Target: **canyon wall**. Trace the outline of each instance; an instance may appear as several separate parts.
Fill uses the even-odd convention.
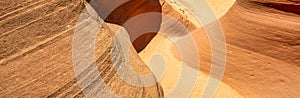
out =
[[[297,83],[300,82],[299,73],[300,72],[299,65],[300,49],[299,45],[300,31],[299,27],[300,19],[298,8],[299,7],[299,3],[283,0],[274,1],[268,0],[238,0],[225,15],[220,20],[225,36],[227,47],[226,55],[227,53],[226,61],[227,63],[223,80],[222,81],[240,93],[243,97],[290,97],[299,96],[298,91],[299,93],[300,88]],[[199,53],[201,60],[201,70],[209,75],[211,64],[211,55],[210,44],[204,30],[200,29],[191,34],[197,40],[200,53]],[[209,28],[217,23],[212,23],[205,26]]]
[[[97,94],[105,93],[92,88],[97,86],[97,80],[101,77],[111,91],[117,95],[123,97],[163,97],[162,89],[159,84],[155,84],[152,86],[139,87],[130,85],[121,79],[116,73],[114,64],[124,64],[118,59],[123,59],[117,55],[112,55],[112,52],[120,51],[120,47],[112,47],[113,33],[107,28],[102,28],[97,37],[95,47],[96,67],[100,75],[95,78],[87,77],[91,72],[89,68],[93,64],[86,64],[87,69],[82,69],[88,75],[82,78],[91,78],[92,82],[85,87],[80,87],[74,71],[74,64],[72,56],[72,45],[74,42],[74,32],[77,30],[86,36],[89,35],[89,31],[94,28],[88,25],[95,22],[88,13],[83,13],[87,2],[80,0],[34,0],[36,1],[28,0],[2,0],[0,9],[0,54],[0,96],[3,97],[72,97],[85,97],[83,90],[88,90]],[[130,62],[135,70],[140,73],[151,73],[147,66],[139,58],[133,47],[130,51]],[[136,76],[127,76],[125,77],[133,80],[131,81],[143,84],[144,80]],[[81,49],[91,48],[87,45]],[[153,81],[156,77],[148,78],[148,79]],[[117,62],[113,62],[112,58],[117,59]],[[79,21],[80,16],[83,20]],[[80,40],[84,42],[85,38]]]

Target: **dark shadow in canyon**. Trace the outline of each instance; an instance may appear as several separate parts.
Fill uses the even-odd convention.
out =
[[[300,15],[300,4],[299,2],[289,3],[275,3],[269,2],[271,3],[267,2],[254,2],[265,6],[272,8],[286,12],[292,13]]]
[[[130,39],[135,49],[138,53],[142,51],[150,42],[153,39],[159,30],[162,19],[162,16],[147,17],[143,19],[138,19],[138,21],[132,21],[128,24],[125,25],[127,26],[123,26],[125,22],[126,22],[130,19],[138,15],[144,14],[146,13],[153,12],[162,13],[162,7],[159,1],[160,0],[130,0],[127,2],[124,0],[117,1],[113,0],[86,0],[95,10],[100,17],[105,20],[105,22],[116,24],[122,26],[126,29],[129,34]],[[149,27],[154,28],[157,32],[141,32],[136,29],[139,28],[146,28]],[[122,5],[113,5],[117,3],[115,2],[124,2],[120,4]],[[137,38],[133,38],[134,35],[142,35],[138,37]],[[112,7],[115,6],[117,7]],[[109,10],[111,9],[112,11]]]

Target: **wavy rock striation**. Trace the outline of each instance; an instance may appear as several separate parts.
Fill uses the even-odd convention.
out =
[[[297,84],[300,80],[299,76],[300,72],[299,65],[300,49],[299,45],[300,19],[297,9],[299,3],[285,0],[278,0],[274,1],[268,0],[237,0],[236,2],[223,17],[220,18],[220,22],[224,31],[227,47],[226,55],[227,53],[226,61],[227,63],[224,76],[222,82],[228,85],[242,96],[247,97],[292,97],[299,96],[298,91],[299,93],[300,88]],[[195,31],[190,33],[197,42],[201,65],[201,71],[207,74],[210,74],[211,56],[211,47],[207,36],[204,29],[200,28]],[[218,22],[212,22],[211,24],[205,25],[208,29],[209,28]],[[176,48],[172,48],[173,53],[179,58]],[[223,90],[221,85],[220,91]],[[214,73],[209,75],[214,76]]]
[[[299,27],[300,25],[300,18],[297,10],[298,4],[286,2],[283,0],[279,3],[271,0],[238,0],[227,13],[220,19],[225,35],[227,46],[227,63],[224,77],[222,81],[229,85],[243,96],[248,97],[290,97],[299,96],[300,86],[296,84],[300,81],[299,71],[300,73],[299,65],[300,49],[299,45],[300,31]],[[210,50],[205,48],[210,46],[207,42],[203,41],[200,45],[200,51],[205,51],[200,54],[203,58],[201,67],[206,70],[210,70],[210,59],[205,60],[205,56],[210,56]],[[204,38],[199,35],[195,34],[196,38]]]
[[[93,82],[84,88],[80,88],[75,77],[72,59],[72,41],[76,27],[80,24],[83,28],[79,28],[79,32],[86,33],[92,28],[88,26],[90,21],[93,20],[87,13],[82,13],[85,6],[84,2],[81,0],[70,1],[70,0],[16,0],[2,0],[0,3],[1,7],[0,14],[0,63],[0,97],[81,97],[85,97],[81,89],[87,89],[94,92],[98,92],[97,89],[91,89],[91,87],[98,86]],[[96,58],[97,67],[101,77],[91,78],[92,81],[102,78],[112,92],[121,97],[163,97],[162,89],[158,83],[151,86],[143,87],[138,87],[128,84],[124,81],[116,74],[116,70],[114,64],[122,64],[121,59],[123,58],[116,55],[112,55],[112,51],[122,51],[120,46],[112,47],[113,32],[106,28],[102,28],[100,34],[98,34],[95,46]],[[139,58],[135,50],[131,48],[129,57],[132,68],[140,74],[151,73],[147,67]],[[126,78],[132,79],[133,82],[137,82],[143,84],[144,80],[137,76],[126,76]],[[85,20],[78,23],[79,15],[85,16]],[[118,62],[113,62],[112,58],[117,59]],[[87,73],[91,72],[87,69],[83,70]],[[155,76],[150,79],[155,81]]]

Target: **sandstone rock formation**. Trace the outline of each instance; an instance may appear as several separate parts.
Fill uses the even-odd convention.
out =
[[[0,33],[0,72],[0,96],[3,97],[84,97],[83,89],[89,89],[93,91],[92,87],[96,84],[93,82],[85,88],[80,88],[74,74],[72,58],[72,41],[75,29],[80,25],[88,25],[92,20],[88,13],[84,13],[85,3],[81,0],[70,1],[70,0],[16,0],[2,0],[0,3],[0,14]],[[113,33],[106,28],[102,28],[100,33],[97,38],[95,46],[96,58],[97,67],[101,77],[92,78],[92,81],[102,78],[112,92],[121,97],[162,97],[163,95],[162,90],[158,84],[152,85],[154,86],[137,87],[126,83],[116,75],[115,64],[124,63],[118,60],[118,62],[112,62],[112,58],[123,58],[116,55],[112,55],[112,51],[119,51],[120,47],[112,47],[112,43]],[[147,67],[139,58],[135,50],[131,48],[130,55],[130,62],[135,70],[139,73],[151,73]],[[127,78],[132,78],[132,82],[141,82],[145,81],[136,76],[127,76]],[[78,31],[87,34],[91,27],[87,26],[83,26]],[[79,15],[83,15],[85,20],[78,23]],[[83,69],[89,74],[89,69]],[[154,76],[151,80],[155,80]],[[141,79],[138,81],[135,79]]]
[[[194,89],[191,93],[190,97],[198,97],[202,95],[202,92],[209,75],[214,76],[214,73],[210,74],[212,54],[211,49],[211,45],[204,29],[199,27],[210,27],[219,21],[224,31],[226,42],[226,66],[224,77],[215,97],[295,97],[299,96],[300,88],[300,71],[299,67],[300,61],[300,23],[300,4],[299,0],[237,0],[233,5],[229,4],[230,9],[216,6],[219,2],[223,2],[228,0],[208,0],[218,15],[219,20],[207,25],[197,25],[187,14],[186,10],[176,9],[172,3],[161,0],[132,0],[119,6],[111,6],[117,2],[122,2],[122,0],[87,0],[105,22],[100,30],[95,42],[95,59],[92,63],[98,66],[94,68],[98,71],[100,76],[90,78],[92,64],[86,64],[82,74],[75,74],[73,65],[79,63],[72,61],[78,56],[73,54],[72,46],[74,42],[74,33],[76,29],[84,35],[90,35],[88,31],[94,28],[88,25],[92,22],[99,22],[87,12],[83,9],[87,6],[87,1],[80,0],[1,0],[0,5],[0,97],[87,97],[100,95],[106,92],[99,91],[98,79],[101,78],[111,91],[115,94],[122,97],[163,97],[171,92],[180,74],[181,63],[190,62],[180,60],[178,50],[169,39],[164,36],[152,32],[134,39],[130,38],[143,32],[139,32],[137,29],[149,26],[160,30],[161,16],[145,18],[126,24],[131,19],[142,14],[153,12],[165,14],[170,16],[179,21],[185,26],[197,43],[200,59],[200,72]],[[153,54],[161,54],[165,57],[167,69],[165,77],[157,83],[151,86],[139,87],[130,85],[117,76],[117,69],[127,66],[116,66],[116,64],[123,65],[125,64],[124,58],[128,58],[132,69],[140,75],[144,75],[150,72],[151,78],[144,79],[139,76],[125,74],[126,78],[130,79],[134,82],[144,85],[147,80],[152,81],[156,81],[158,77],[154,77],[146,64],[151,63]],[[116,54],[124,52],[123,47],[120,43],[113,43],[113,38],[116,37],[115,33],[122,26],[127,30],[130,39],[133,43],[134,49],[130,47],[129,57],[124,57]],[[84,87],[77,79],[76,76],[86,78],[92,82]],[[85,49],[91,49],[90,42],[77,50],[85,53]],[[90,38],[84,38],[78,41],[83,43]],[[86,91],[93,92],[86,96]],[[157,65],[164,65],[164,62]],[[83,62],[85,58],[80,58]],[[179,95],[183,93],[176,93]]]
[[[220,20],[220,22],[224,31],[227,45],[227,63],[223,80],[223,83],[227,84],[240,94],[241,96],[248,97],[292,97],[299,96],[298,91],[299,93],[300,88],[297,84],[299,81],[299,61],[300,57],[299,38],[299,22],[300,18],[298,9],[299,3],[286,0],[278,0],[274,1],[268,0],[237,0],[235,4],[231,8]],[[199,53],[201,64],[201,71],[209,75],[211,64],[211,47],[205,32],[201,27],[199,29],[191,33],[198,43]],[[214,22],[204,26],[208,27],[212,27],[210,26],[216,23]],[[175,55],[177,50],[173,48],[174,53]]]
[[[224,81],[242,94],[247,97],[288,97],[299,96],[300,86],[296,83],[300,81],[299,74],[299,60],[300,55],[299,38],[300,32],[298,27],[300,26],[298,23],[300,22],[299,11],[295,12],[299,6],[298,4],[290,4],[287,6],[280,4],[282,3],[268,0],[273,5],[265,4],[264,0],[253,2],[246,0],[238,0],[229,11],[221,20],[222,25],[225,32],[228,48],[228,61]],[[294,11],[286,10],[290,8],[291,5]],[[286,1],[288,0],[281,0]]]

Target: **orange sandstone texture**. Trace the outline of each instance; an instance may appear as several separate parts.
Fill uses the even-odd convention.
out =
[[[82,13],[85,7],[83,0],[2,0],[0,8],[0,54],[0,97],[85,97],[81,89],[91,89],[91,87],[97,86],[96,82],[90,83],[88,87],[79,87],[74,71],[72,53],[72,47],[75,28],[81,24],[81,28],[77,32],[88,34],[91,28],[89,25],[94,22],[90,15],[86,13]],[[162,90],[158,84],[145,87],[139,87],[133,86],[125,82],[117,75],[111,58],[123,59],[119,55],[113,56],[111,50],[119,51],[120,47],[111,47],[113,36],[108,28],[101,28],[102,33],[98,34],[95,46],[96,47],[95,51],[97,67],[101,77],[111,91],[121,97],[162,97]],[[135,50],[131,48],[130,53],[130,62],[135,70],[140,73],[151,73],[147,67],[139,58]],[[136,80],[140,77],[132,76],[128,76],[128,78],[138,83],[143,83],[142,81]],[[78,23],[78,20],[81,13],[84,20]],[[97,79],[83,75],[87,78],[96,81]],[[81,49],[87,49],[90,45],[86,45]],[[119,64],[123,64],[122,60],[117,60]],[[91,72],[87,69],[83,69],[88,73]],[[155,81],[155,76],[150,79]],[[80,41],[84,42],[85,38]],[[100,91],[94,90],[95,93]],[[90,66],[88,63],[86,66]]]
[[[224,31],[227,47],[226,55],[227,53],[227,63],[224,77],[222,81],[227,84],[238,92],[243,96],[248,97],[299,97],[300,85],[297,84],[300,82],[300,46],[300,31],[299,27],[300,19],[298,8],[299,7],[298,3],[293,2],[286,0],[278,0],[274,1],[268,0],[238,0],[225,15],[220,20],[220,22]],[[208,74],[210,70],[211,61],[210,45],[205,36],[205,32],[200,29],[192,34],[197,41],[200,53],[199,53],[201,64],[201,71],[205,72]],[[206,25],[207,28],[216,23],[214,21],[210,24]],[[176,49],[173,49],[174,53],[176,54]]]

